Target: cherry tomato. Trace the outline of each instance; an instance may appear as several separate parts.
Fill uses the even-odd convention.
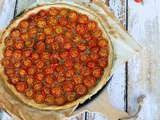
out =
[[[82,77],[79,75],[74,75],[73,78],[75,84],[81,84],[82,82]]]
[[[38,59],[39,58],[39,54],[35,52],[32,52],[31,58],[33,61]]]
[[[99,55],[102,57],[107,57],[108,55],[108,50],[105,48],[101,48],[99,52]]]
[[[53,50],[58,50],[59,48],[59,46],[57,42],[55,42],[51,44]]]
[[[20,31],[17,29],[16,29],[12,31],[10,35],[11,35],[12,38],[19,38],[20,36]]]
[[[31,60],[29,59],[25,59],[23,62],[23,63],[26,67],[30,67],[32,64]]]
[[[66,77],[72,77],[74,74],[74,70],[71,69],[66,72]]]
[[[32,89],[28,89],[25,91],[25,95],[29,98],[32,98],[34,93]]]
[[[43,80],[44,76],[45,75],[41,73],[37,73],[35,76],[36,80],[41,81]]]
[[[20,28],[25,29],[27,29],[29,25],[28,21],[26,20],[24,20],[19,23],[20,24]]]
[[[44,41],[45,39],[45,33],[40,33],[37,35],[37,39],[40,41]]]
[[[43,96],[43,95],[39,93],[35,93],[34,95],[34,99],[36,103],[43,103],[45,100],[45,96]]]
[[[63,32],[63,28],[60,26],[56,26],[55,28],[55,32],[58,34],[62,33]]]
[[[24,93],[27,88],[27,86],[26,82],[18,82],[16,85],[16,90],[19,92],[23,92]]]
[[[13,44],[13,40],[9,37],[7,38],[6,38],[4,42],[5,42],[6,47],[12,46]]]
[[[64,64],[66,64],[64,65],[68,68],[72,68],[74,63],[73,62],[71,59],[66,59]]]
[[[48,18],[47,23],[50,25],[54,26],[55,25],[59,22],[58,21],[55,17],[51,16],[49,17]]]
[[[72,48],[72,44],[69,42],[68,42],[64,44],[64,48],[68,50]]]
[[[82,44],[78,44],[78,48],[82,51],[86,50],[86,48],[87,48],[85,44],[81,43]]]
[[[49,10],[49,14],[53,16],[56,16],[59,12],[60,11],[56,8],[50,8]]]
[[[55,98],[55,104],[60,106],[65,104],[66,100],[64,96],[60,96],[60,97]]]
[[[47,95],[49,96],[46,96],[45,100],[46,104],[51,105],[53,105],[55,102],[55,98],[51,95]]]
[[[75,86],[75,90],[78,96],[82,96],[86,94],[88,90],[87,90],[86,86],[82,84],[79,84]]]
[[[24,50],[23,53],[24,58],[25,57],[29,57],[31,55],[32,51],[33,50]]]
[[[83,35],[86,31],[86,29],[84,25],[80,24],[78,24],[76,28],[77,33],[81,35]]]
[[[83,81],[85,86],[89,88],[91,88],[95,86],[96,84],[96,79],[95,78],[91,76],[86,76],[88,77],[85,77],[84,81]]]
[[[36,48],[37,52],[41,53],[42,52],[45,50],[45,43],[40,41],[37,43],[36,44]]]
[[[67,92],[66,95],[67,101],[71,102],[75,100],[76,98],[77,97],[75,92]]]
[[[82,37],[80,35],[76,35],[73,39],[73,42],[78,43],[82,40]]]
[[[57,81],[60,82],[66,81],[65,80],[65,79],[64,75],[60,74],[57,76]]]
[[[50,56],[51,55],[47,52],[43,52],[42,54],[41,52],[41,58],[45,60],[49,60]]]
[[[77,57],[79,53],[77,49],[71,49],[70,52],[71,57]]]
[[[100,41],[99,39],[98,45],[101,47],[106,47],[107,45],[107,41],[105,39],[101,39]]]
[[[65,81],[64,83],[63,81],[63,88],[65,92],[70,92],[74,90],[74,87],[73,82],[69,81]]]
[[[64,41],[64,37],[62,35],[58,35],[55,37],[55,41],[58,42],[63,43]]]
[[[22,41],[15,41],[14,45],[15,49],[23,49],[24,47],[24,42]]]
[[[40,69],[43,68],[44,64],[44,61],[42,60],[37,60],[36,63],[36,67]]]
[[[93,33],[94,38],[95,37],[98,38],[102,36],[102,31],[98,29]]]
[[[94,21],[89,21],[89,23],[87,25],[88,30],[95,30],[97,26],[97,23]]]
[[[65,17],[61,17],[60,19],[59,17],[59,24],[63,26],[67,25],[68,22],[66,18]]]
[[[98,54],[94,53],[91,53],[90,56],[93,61],[97,61],[99,57]]]
[[[45,77],[45,82],[48,84],[52,84],[54,80],[53,81],[52,76],[48,75]]]
[[[69,14],[68,19],[69,17],[69,21],[74,22],[76,22],[78,18],[78,14],[74,11],[71,11]]]
[[[89,68],[93,68],[97,65],[93,62],[88,62],[87,65]]]
[[[32,67],[28,68],[28,73],[29,75],[33,75],[36,71],[36,68],[34,66],[30,66]]]
[[[79,18],[78,22],[82,24],[87,24],[89,19],[88,20],[88,16],[84,15],[80,15]]]
[[[5,50],[4,55],[6,57],[11,57],[13,53],[13,50],[12,50],[8,48],[8,49]]]
[[[57,86],[58,87],[53,87],[51,90],[51,94],[55,97],[59,97],[63,95],[63,91],[61,87]]]
[[[54,72],[52,68],[51,67],[47,67],[47,69],[46,67],[44,71],[45,73],[46,74],[52,74]]]
[[[19,77],[15,76],[11,78],[12,85],[13,84],[15,84],[19,82],[20,81]]]
[[[25,41],[29,39],[29,37],[28,33],[25,33],[21,34],[21,38],[24,42]]]
[[[68,9],[62,8],[60,11],[59,15],[63,17],[66,17],[68,13]]]
[[[107,67],[108,61],[108,59],[106,58],[100,58],[98,61],[100,67],[104,68]]]
[[[37,32],[38,32],[36,27],[33,27],[29,29],[28,34],[30,38],[32,38],[36,36]]]
[[[19,75],[21,76],[25,76],[27,74],[26,70],[21,68],[20,70],[19,68]]]
[[[46,38],[45,43],[49,44],[53,42],[54,40],[55,39],[51,36],[46,36]]]
[[[102,73],[102,69],[100,68],[95,68],[97,69],[93,70],[93,76],[97,78],[101,77]]]
[[[22,52],[19,50],[15,50],[13,54],[14,59],[18,60],[21,59],[22,55]]]
[[[44,19],[38,19],[37,22],[37,26],[40,28],[45,28],[47,23],[46,22]]]
[[[41,90],[43,86],[42,83],[36,83],[36,85],[35,83],[33,87],[34,91],[40,91]]]
[[[29,76],[28,75],[26,81],[28,85],[33,85],[33,81],[34,81],[33,77]]]

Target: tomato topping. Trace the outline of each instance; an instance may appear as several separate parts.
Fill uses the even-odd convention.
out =
[[[81,84],[82,82],[82,77],[79,75],[74,75],[73,78],[75,84]]]
[[[58,35],[55,37],[55,41],[58,42],[63,43],[64,41],[64,39],[62,35]]]
[[[33,60],[37,60],[39,58],[39,54],[35,52],[32,52],[31,59]]]
[[[43,80],[44,76],[45,75],[41,73],[37,73],[35,76],[36,80],[41,81]]]
[[[42,60],[37,60],[36,63],[36,67],[40,69],[43,68],[44,64],[44,61]]]
[[[97,26],[96,22],[94,21],[89,21],[89,23],[87,25],[88,30],[95,30]]]
[[[24,20],[20,22],[20,27],[23,29],[27,29],[29,25],[28,21]]]
[[[4,42],[5,42],[6,47],[12,46],[13,44],[13,40],[12,39],[8,37],[9,38],[6,38]]]
[[[5,57],[11,57],[13,53],[14,52],[10,49],[6,49],[4,53]]]
[[[86,94],[88,90],[87,90],[86,86],[83,85],[83,84],[79,84],[75,86],[75,90],[78,96],[82,96]]]
[[[79,17],[79,21],[78,19],[79,23],[86,24],[87,24],[89,19],[88,20],[88,16],[84,15],[80,15]]]
[[[15,31],[14,29],[11,33],[11,37],[13,38],[17,38],[16,39],[20,37],[20,31],[15,29]]]
[[[94,70],[93,71],[93,76],[97,78],[101,77],[102,73],[102,69],[98,68]]]
[[[74,11],[71,11],[69,14],[68,19],[69,17],[69,21],[74,22],[76,22],[78,18],[78,14]]]
[[[93,68],[97,65],[93,62],[88,62],[87,65],[89,68]]]
[[[26,70],[22,69],[20,69],[19,72],[20,76],[25,76],[27,74]]]
[[[63,26],[67,25],[68,22],[66,18],[65,17],[61,17],[60,19],[59,17],[59,24]]]
[[[34,99],[36,103],[43,103],[45,100],[45,96],[41,95],[43,94],[36,93],[35,95],[34,93]]]
[[[51,94],[56,97],[59,97],[63,95],[63,91],[62,88],[57,86],[58,87],[53,87],[51,90]]]
[[[47,95],[49,96],[46,96],[45,100],[46,104],[51,105],[53,105],[55,102],[55,98],[51,95]]]
[[[55,8],[51,8],[48,10],[50,15],[55,16],[59,13],[59,10]]]
[[[23,62],[23,63],[26,67],[30,67],[32,64],[31,60],[29,59],[25,59]]]
[[[27,90],[27,86],[26,82],[18,82],[16,85],[16,90],[19,92],[25,92],[26,88]]]
[[[88,77],[85,77],[84,81],[83,81],[85,86],[89,88],[91,88],[95,86],[96,84],[96,79],[95,78],[91,76],[86,76]]]
[[[23,53],[24,58],[25,57],[29,57],[31,55],[32,51],[33,50],[24,50]]]
[[[37,28],[33,27],[29,29],[28,34],[30,38],[32,38],[36,36],[37,32]]]
[[[41,53],[42,52],[45,50],[45,43],[40,41],[37,43],[36,44],[36,48],[37,52]]]
[[[64,82],[63,83],[63,88],[65,92],[69,92],[73,91],[74,87],[73,83],[70,81],[66,81]]]
[[[86,50],[86,45],[82,43],[80,44],[78,44],[78,48],[82,51]]]
[[[18,77],[16,76],[12,77],[11,80],[12,84],[15,84],[19,82],[20,81]]]
[[[40,91],[41,90],[43,86],[42,83],[36,83],[36,85],[35,83],[33,87],[34,91]]]
[[[47,52],[43,52],[41,55],[41,59],[48,60],[49,60],[50,56],[51,55]]]
[[[46,67],[44,71],[45,73],[46,74],[52,74],[53,73],[53,69],[51,67],[47,67],[47,69]]]
[[[36,71],[36,68],[34,66],[30,66],[32,67],[28,68],[28,73],[29,75],[33,75]]]
[[[67,101],[71,102],[75,100],[76,98],[77,97],[75,92],[68,92],[66,93]]]
[[[73,62],[71,59],[66,59],[64,64],[66,64],[64,65],[68,68],[72,68],[74,63]]]
[[[59,15],[63,17],[66,17],[68,13],[68,9],[62,8],[60,11]]]
[[[46,36],[46,38],[45,42],[48,44],[52,43],[54,40],[55,39],[51,36]]]
[[[40,33],[37,35],[37,39],[40,41],[43,41],[45,38],[45,33]]]
[[[29,76],[28,75],[26,81],[28,85],[33,85],[33,81],[34,81],[33,77]]]
[[[58,21],[55,17],[51,16],[49,17],[48,18],[47,22],[49,25],[53,25],[52,26],[57,24],[58,22]]]
[[[20,50],[15,50],[13,54],[13,57],[18,60],[21,59],[22,53]]]
[[[25,41],[29,39],[29,37],[28,33],[25,33],[21,34],[21,38],[24,42]]]
[[[70,52],[71,57],[77,57],[78,55],[79,54],[77,49],[71,49]]]
[[[37,22],[37,26],[40,28],[45,28],[46,26],[46,21],[43,19],[39,19]]]
[[[66,73],[66,77],[72,77],[74,74],[74,70],[70,69],[72,70],[68,70]]]
[[[100,41],[99,39],[98,45],[101,47],[106,47],[107,45],[107,41],[105,39],[101,39]]]
[[[57,26],[55,29],[55,31],[58,35],[59,34],[63,32],[63,28],[61,26]]]
[[[78,24],[76,28],[77,33],[81,35],[85,33],[86,31],[86,29],[84,25]]]
[[[99,55],[102,57],[107,57],[108,55],[108,50],[104,48],[101,48],[99,52]]]
[[[105,68],[106,67],[108,63],[108,59],[106,58],[100,58],[98,61],[100,67]]]
[[[24,42],[22,41],[15,41],[14,45],[15,49],[23,49],[24,47]]]
[[[49,75],[45,77],[45,82],[48,84],[52,84],[54,80],[51,78],[53,77]]]
[[[66,101],[66,100],[64,96],[60,96],[60,97],[55,98],[55,104],[61,106],[59,105],[64,105]]]
[[[34,93],[32,89],[28,89],[25,91],[25,95],[29,98],[32,98]]]
[[[68,50],[72,48],[72,44],[69,42],[64,44],[64,48]]]

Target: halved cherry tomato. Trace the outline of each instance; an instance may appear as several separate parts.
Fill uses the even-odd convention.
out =
[[[55,25],[59,22],[58,21],[55,17],[51,16],[49,17],[48,18],[47,23],[50,25],[54,26]]]
[[[32,89],[28,89],[25,91],[25,95],[29,98],[32,98],[34,93]]]
[[[27,49],[29,50],[24,50],[23,53],[24,58],[25,57],[29,57],[31,55],[32,51],[33,50]]]
[[[99,52],[99,55],[102,57],[107,57],[108,55],[108,50],[105,48],[101,48]]]
[[[29,25],[29,22],[26,20],[24,20],[19,23],[20,24],[20,28],[25,29],[27,29]]]
[[[59,13],[59,10],[56,8],[51,8],[48,10],[50,15],[55,16]]]
[[[80,24],[78,24],[76,28],[77,33],[81,35],[83,35],[86,31],[86,27],[84,25]]]
[[[18,82],[16,85],[16,89],[19,93],[20,92],[24,93],[27,88],[27,83],[25,82]]]
[[[32,52],[31,58],[33,61],[38,59],[39,58],[39,54],[35,52]]]
[[[85,86],[89,88],[91,88],[95,86],[96,84],[96,79],[95,78],[91,76],[86,76],[88,77],[85,77],[83,81]]]
[[[70,69],[71,70],[66,71],[66,77],[72,77],[74,74],[74,70]]]
[[[41,52],[41,58],[45,60],[49,60],[50,56],[51,55],[47,52],[43,52],[42,54]]]
[[[79,45],[78,43],[78,48],[82,51],[86,50],[86,48],[87,48],[85,44],[81,43]]]
[[[95,68],[97,69],[93,70],[93,76],[97,78],[101,77],[102,73],[102,69],[100,68]]]
[[[51,35],[52,33],[52,28],[50,27],[45,27],[44,29],[44,33],[47,35]]]
[[[20,37],[20,31],[17,29],[16,29],[12,31],[10,35],[11,35],[12,38],[16,38],[16,39]]]
[[[97,26],[97,23],[94,21],[89,21],[89,23],[87,25],[88,30],[95,30]]]
[[[27,76],[26,79],[27,84],[29,85],[33,85],[34,80],[32,76]]]
[[[46,23],[45,19],[38,19],[37,22],[37,26],[40,28],[45,28],[47,23]]]
[[[45,39],[45,33],[40,33],[37,35],[37,39],[40,41],[46,40]]]
[[[106,67],[108,63],[108,59],[106,58],[100,58],[98,61],[100,67],[105,68]]]
[[[29,37],[28,33],[25,33],[21,34],[21,38],[24,42],[25,41],[29,39]]]
[[[82,77],[79,75],[74,75],[73,78],[75,84],[81,84],[82,82]]]
[[[38,60],[34,63],[36,63],[36,67],[39,69],[43,68],[44,64],[44,61],[42,60]]]
[[[13,53],[13,50],[12,50],[8,48],[4,51],[4,56],[7,57],[11,57]]]
[[[60,106],[65,104],[66,100],[64,96],[60,96],[60,97],[55,98],[55,104]]]
[[[45,96],[44,96],[40,93],[35,93],[34,95],[34,99],[36,103],[43,103],[45,100]]]
[[[47,75],[45,78],[45,82],[48,84],[52,84],[54,80],[53,80],[51,75]]]
[[[47,69],[46,67],[44,71],[45,73],[46,74],[52,74],[54,72],[52,68],[51,67],[47,67]]]
[[[69,42],[65,43],[64,44],[64,48],[68,50],[72,48],[72,44]]]
[[[75,100],[77,97],[75,92],[67,92],[66,95],[67,101],[71,102]]]
[[[78,22],[82,24],[87,24],[89,19],[88,20],[88,16],[84,15],[80,15],[79,18]]]
[[[23,60],[23,62],[24,66],[29,67],[33,64],[32,63],[30,59],[27,59]]]
[[[9,37],[5,39],[5,43],[6,47],[12,46],[13,44],[13,40]]]
[[[59,97],[63,95],[63,91],[61,87],[57,86],[58,87],[53,87],[51,90],[51,94],[55,97]]]
[[[82,84],[79,84],[75,86],[75,90],[78,96],[82,96],[86,94],[88,90],[87,90],[86,86]]]
[[[35,83],[33,87],[34,91],[40,91],[41,90],[43,86],[42,83],[36,83],[36,85]]]
[[[41,53],[42,52],[45,50],[45,43],[40,41],[36,43],[36,48],[37,52]]]
[[[33,75],[36,71],[36,68],[34,66],[30,66],[32,67],[28,68],[28,70],[27,70],[29,75]]]
[[[22,41],[15,41],[14,45],[15,49],[23,49],[24,47],[24,42]]]
[[[77,49],[71,49],[70,52],[71,57],[77,57],[79,53]]]
[[[55,102],[55,98],[51,95],[47,95],[49,96],[46,96],[45,100],[46,104],[51,105],[53,105]]]
[[[13,84],[15,84],[19,82],[20,81],[19,77],[15,76],[11,78],[12,85]]]
[[[67,19],[65,17],[61,17],[60,19],[59,17],[59,24],[63,26],[67,25],[68,23]]]
[[[99,39],[98,45],[101,47],[106,47],[107,45],[107,41],[105,39],[101,39],[100,41]]]
[[[75,89],[74,88],[73,82],[69,81],[65,81],[64,83],[63,81],[63,88],[65,92],[71,92]]]
[[[71,11],[69,14],[68,19],[69,17],[69,21],[74,22],[76,22],[78,18],[78,14],[74,11]]]
[[[17,60],[21,59],[22,53],[20,50],[15,50],[13,54],[13,58]]]
[[[21,68],[20,70],[19,68],[19,75],[21,76],[25,76],[27,73],[25,69]]]
[[[93,61],[89,62],[88,61],[87,66],[90,68],[94,68],[96,66],[95,62],[91,62]]]

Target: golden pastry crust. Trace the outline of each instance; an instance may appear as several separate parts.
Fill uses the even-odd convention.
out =
[[[86,14],[90,18],[96,21],[101,29],[103,33],[103,37],[107,39],[108,40],[109,48],[109,56],[108,65],[106,69],[105,67],[104,73],[99,82],[94,88],[87,93],[87,95],[83,96],[78,99],[74,101],[61,106],[57,106],[55,105],[49,106],[45,104],[38,104],[32,100],[30,99],[28,99],[20,93],[16,91],[15,87],[9,84],[7,80],[8,79],[4,72],[4,69],[2,65],[0,67],[0,76],[3,80],[5,85],[13,92],[15,96],[21,100],[21,101],[30,106],[33,107],[43,110],[60,110],[70,108],[84,102],[95,94],[106,84],[107,80],[109,77],[111,72],[113,60],[113,50],[111,42],[104,28],[103,23],[100,19],[96,14],[92,14],[88,11],[74,6],[63,4],[52,4],[48,5],[44,5],[33,8],[27,11],[22,15],[13,21],[11,23],[3,33],[1,37],[1,43],[2,41],[0,48],[0,58],[2,61],[3,55],[3,51],[5,47],[4,41],[6,37],[10,34],[11,30],[17,26],[21,21],[27,18],[32,14],[34,13],[38,13],[41,10],[46,10],[52,7],[68,8],[78,12],[81,13]]]

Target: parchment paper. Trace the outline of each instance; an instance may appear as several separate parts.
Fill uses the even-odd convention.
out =
[[[107,95],[108,94],[104,91],[92,102],[81,108],[82,109],[75,110],[77,106],[74,107],[66,110],[60,111],[44,111],[33,108],[26,105],[20,102],[17,98],[13,96],[11,92],[3,85],[2,80],[0,80],[0,108],[1,108],[7,112],[16,120],[59,120],[64,119],[72,115],[74,115],[81,112],[85,110],[87,110],[91,112],[99,112],[103,114],[109,120],[117,120],[122,117],[127,116],[128,116],[128,114],[122,111],[114,109],[109,102]],[[84,3],[72,0],[43,0],[41,3],[41,0],[37,0],[39,1],[35,3],[30,7],[33,7],[39,4],[54,3],[65,2],[63,3],[74,5],[85,8],[90,9],[91,9],[97,13],[105,23],[105,29],[112,42],[114,50],[115,58],[112,73],[113,74],[118,66],[123,63],[125,62],[134,55],[136,54],[142,49],[134,40],[125,30],[121,25],[117,19],[113,16],[109,10],[109,9],[102,0],[93,0],[92,3]]]

